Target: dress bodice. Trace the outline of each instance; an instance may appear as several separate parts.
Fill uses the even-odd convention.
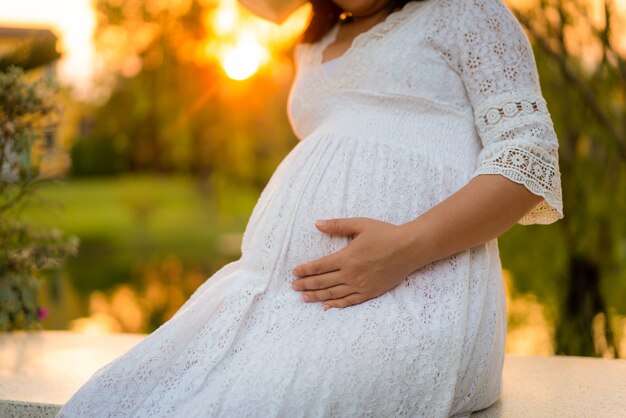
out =
[[[339,61],[340,61],[341,57],[337,57],[335,58],[330,60],[323,63],[324,68],[327,74],[327,75],[331,76],[334,72]]]
[[[463,184],[478,174],[500,174],[525,186],[545,199],[520,220],[521,224],[553,222],[563,217],[557,140],[545,100],[542,95],[532,49],[523,29],[502,0],[480,0],[469,2],[450,0],[425,0],[406,3],[401,10],[392,13],[383,21],[357,36],[338,62],[323,64],[323,50],[337,38],[338,23],[317,42],[297,44],[295,50],[296,75],[288,98],[287,111],[292,128],[299,141],[316,134],[334,134],[403,146],[454,172]]]

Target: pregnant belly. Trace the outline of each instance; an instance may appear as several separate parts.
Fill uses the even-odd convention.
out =
[[[438,260],[411,274],[405,282],[379,297],[345,309],[323,314],[319,303],[305,303],[291,287],[291,268],[343,249],[351,240],[349,236],[325,234],[314,226],[315,219],[368,217],[396,224],[408,222],[447,197],[463,184],[463,174],[439,164],[437,159],[381,142],[348,137],[320,136],[310,138],[298,143],[279,165],[259,198],[247,225],[242,246],[242,264],[259,274],[249,275],[259,280],[266,291],[257,309],[268,316],[267,323],[279,327],[283,318],[296,317],[302,327],[309,330],[319,327],[325,332],[335,330],[339,336],[344,328],[355,329],[363,326],[363,333],[372,332],[368,326],[381,330],[396,324],[404,324],[406,333],[411,339],[434,338],[443,343],[457,337],[464,323],[460,316],[467,310],[469,284],[474,280],[480,288],[485,280],[484,265],[477,269],[475,278],[471,277],[472,265],[483,263],[483,257],[473,260],[468,251],[457,254],[451,259]],[[328,318],[320,325],[321,317]]]
[[[435,156],[428,156],[399,145],[381,141],[345,136],[318,135],[310,137],[298,143],[279,165],[259,197],[244,232],[242,247],[242,261],[250,267],[268,273],[273,271],[285,276],[297,265],[340,250],[349,243],[350,237],[323,233],[314,226],[315,219],[368,217],[396,224],[408,222],[438,203],[463,185],[463,174],[440,164]]]

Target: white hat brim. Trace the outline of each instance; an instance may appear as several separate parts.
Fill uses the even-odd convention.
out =
[[[262,18],[278,24],[283,23],[291,13],[308,2],[308,0],[237,0],[241,5],[256,15]]]

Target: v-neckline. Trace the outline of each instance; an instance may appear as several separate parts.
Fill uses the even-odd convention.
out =
[[[348,49],[342,54],[336,57],[325,62],[323,60],[323,56],[325,51],[327,47],[335,41],[338,35],[339,28],[341,27],[341,23],[337,22],[329,31],[329,32],[324,40],[320,41],[320,52],[321,52],[319,61],[322,65],[335,59],[341,58],[351,49],[354,44],[355,40],[360,36],[366,32],[372,29],[376,26],[382,22],[376,24],[366,31],[361,33],[354,37],[352,43]]]
[[[366,43],[368,38],[374,38],[379,34],[408,18],[416,8],[420,13],[439,0],[428,0],[418,1],[414,0],[407,3],[400,9],[390,14],[383,20],[374,25],[367,30],[360,33],[354,37],[348,49],[343,54],[333,59],[340,59],[331,75],[324,70],[324,65],[332,60],[323,62],[323,55],[326,47],[336,40],[341,23],[337,22],[324,36],[321,40],[317,42],[313,58],[314,62],[313,64],[326,83],[330,82],[341,76],[342,70],[348,58],[360,47],[362,43]]]

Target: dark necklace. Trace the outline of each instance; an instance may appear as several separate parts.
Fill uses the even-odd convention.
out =
[[[354,21],[354,17],[353,17],[351,12],[343,11],[339,16],[339,23],[343,24],[352,22]]]
[[[347,11],[343,11],[339,16],[339,23],[342,24],[353,22],[358,18],[363,18],[368,17],[377,13],[379,12],[377,11],[373,12],[367,15],[359,16],[358,15],[356,19],[353,15],[352,12]]]

